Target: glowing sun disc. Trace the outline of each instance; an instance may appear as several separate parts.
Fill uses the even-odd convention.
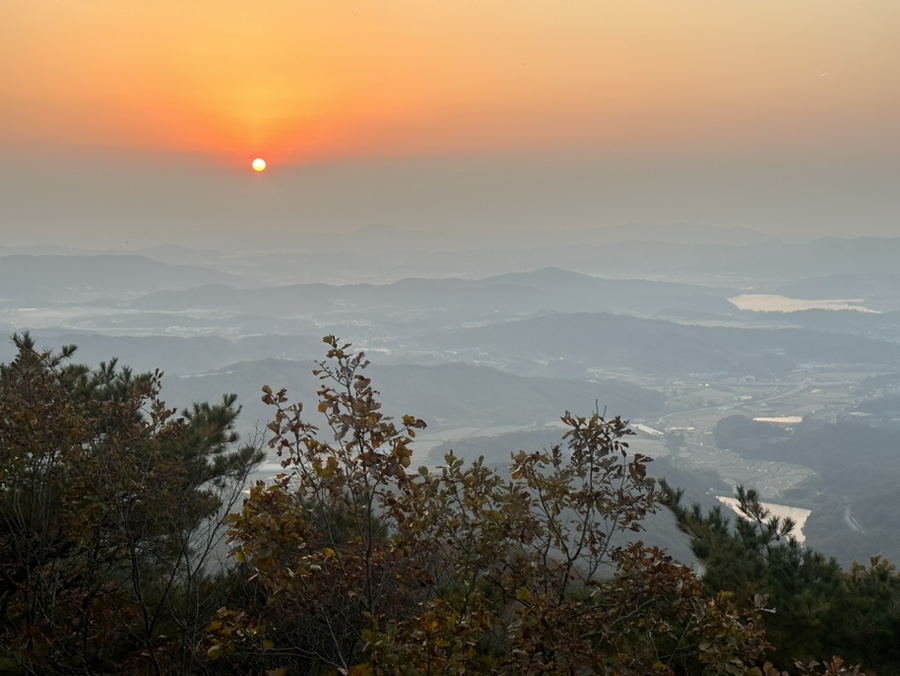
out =
[[[251,165],[254,171],[261,172],[265,170],[267,165],[264,159],[260,158],[257,158],[252,161]]]

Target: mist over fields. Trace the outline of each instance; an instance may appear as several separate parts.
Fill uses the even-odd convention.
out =
[[[138,370],[163,369],[163,399],[178,407],[236,392],[243,407],[239,428],[246,439],[260,434],[272,413],[260,402],[261,386],[286,387],[291,400],[304,402],[315,423],[316,361],[325,358],[322,336],[332,334],[367,352],[372,364],[369,372],[389,414],[421,416],[430,426],[417,440],[415,463],[438,466],[448,450],[503,466],[512,450],[545,448],[559,435],[558,418],[565,412],[622,415],[638,427],[631,448],[655,458],[654,473],[688,489],[688,497],[712,506],[738,483],[756,488],[767,502],[811,511],[802,533],[808,544],[847,562],[880,553],[900,559],[900,537],[891,520],[900,500],[900,238],[782,238],[749,230],[680,225],[657,227],[634,225],[555,233],[512,233],[465,237],[377,227],[331,237],[259,233],[253,238],[227,233],[199,248],[170,245],[128,250],[0,247],[0,329],[6,336],[29,330],[42,348],[78,344],[77,360],[92,365],[114,357]],[[651,533],[683,558],[691,556],[670,528],[650,524]],[[11,339],[0,342],[0,362],[15,357]],[[739,309],[750,296],[763,310]],[[801,310],[773,312],[786,304]]]

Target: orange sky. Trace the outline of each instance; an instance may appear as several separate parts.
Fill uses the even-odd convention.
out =
[[[229,230],[347,231],[373,224],[462,231],[579,228],[639,222],[662,224],[679,222],[833,234],[899,234],[900,214],[900,0],[0,0],[0,246],[16,241],[132,243],[151,235],[167,242]],[[267,159],[270,168],[258,175],[249,166],[257,155]]]
[[[234,163],[259,154],[282,164],[345,158],[576,150],[585,154],[728,153],[826,152],[850,147],[897,148],[900,137],[900,3],[895,0],[407,0],[56,0],[0,0],[0,149],[19,152],[35,149],[98,147],[129,153],[203,153],[217,162]]]

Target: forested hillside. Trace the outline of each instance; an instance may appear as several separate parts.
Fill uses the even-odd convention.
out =
[[[830,423],[812,420],[787,430],[740,416],[731,416],[720,421],[714,432],[719,447],[732,449],[745,458],[799,463],[814,470],[815,476],[794,491],[793,499],[814,509],[805,527],[808,545],[827,551],[849,566],[861,551],[895,560],[900,559],[900,535],[897,531],[895,515],[900,506],[897,478],[900,474],[900,430],[884,426],[875,427],[856,419]]]

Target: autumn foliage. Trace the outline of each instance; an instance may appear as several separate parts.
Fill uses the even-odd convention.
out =
[[[661,494],[647,474],[648,457],[628,453],[628,426],[621,419],[566,414],[561,443],[543,452],[513,454],[508,471],[488,467],[480,460],[469,465],[450,454],[438,469],[412,469],[411,444],[424,422],[409,416],[396,421],[384,415],[365,371],[366,358],[329,336],[329,361],[320,365],[319,413],[326,421],[321,429],[305,420],[301,404],[289,405],[286,393],[265,389],[265,400],[275,408],[270,445],[282,458],[283,471],[271,484],[257,483],[229,526],[235,554],[256,592],[242,608],[224,609],[210,628],[208,654],[237,672],[264,668],[285,673],[414,674],[487,673],[746,673],[763,654],[765,643],[757,607],[738,612],[727,592],[709,597],[692,571],[656,549],[618,536],[641,531],[641,518],[658,507]]]
[[[895,569],[881,559],[846,573],[821,556],[802,550],[790,536],[790,524],[768,519],[752,491],[740,493],[747,519],[731,525],[721,512],[681,507],[678,492],[648,477],[649,458],[629,451],[630,427],[620,418],[565,413],[560,442],[540,452],[513,452],[503,468],[447,455],[438,467],[416,467],[412,448],[425,423],[414,416],[388,417],[366,372],[366,357],[329,335],[327,359],[313,372],[321,381],[313,419],[282,390],[263,388],[263,400],[273,408],[266,444],[281,460],[281,471],[271,481],[247,481],[263,452],[255,445],[237,446],[233,425],[238,412],[233,395],[177,413],[160,400],[160,373],[135,375],[111,362],[94,369],[70,363],[73,350],[40,351],[23,335],[17,358],[0,372],[0,673],[69,674],[410,674],[845,674],[862,672],[831,655],[836,647],[867,661],[866,642],[891,658],[900,587]],[[671,509],[704,566],[703,577],[640,539],[643,518],[659,509]]]

